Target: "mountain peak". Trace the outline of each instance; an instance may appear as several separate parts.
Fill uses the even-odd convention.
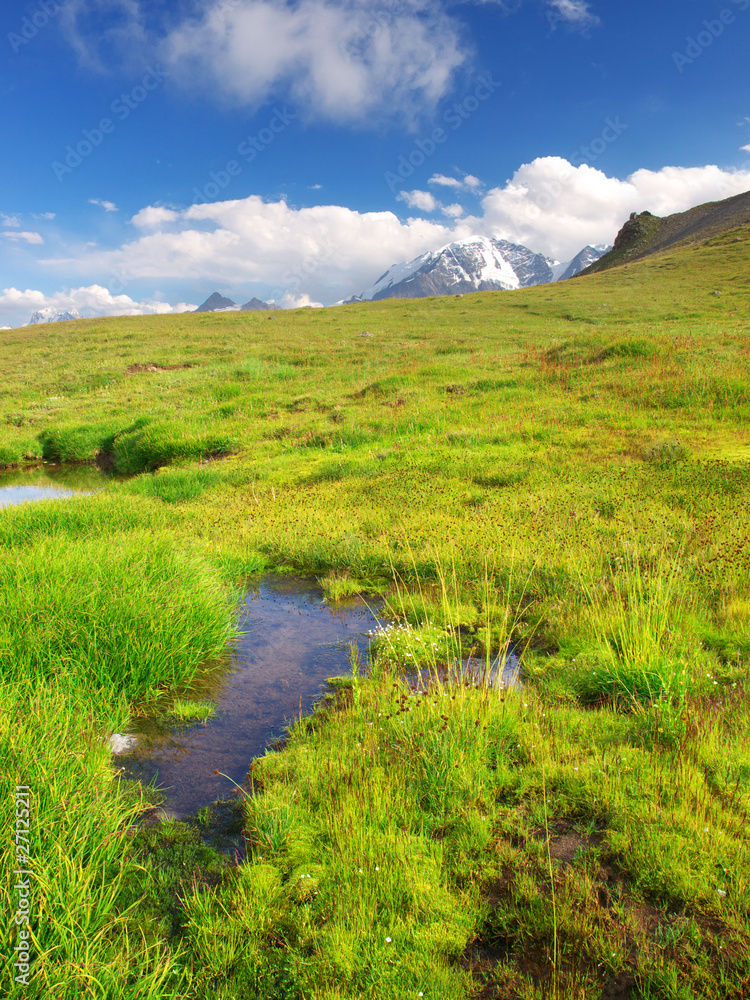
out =
[[[348,301],[373,300],[394,297],[411,298],[494,290],[509,290],[554,280],[553,267],[556,262],[523,246],[505,240],[476,235],[451,242],[435,251],[429,251],[410,261],[392,265],[370,288]]]
[[[34,325],[55,322],[79,320],[83,318],[78,311],[74,309],[67,311],[56,310],[54,307],[49,306],[33,313],[27,324],[28,325]]]
[[[595,263],[608,252],[613,248],[609,245],[589,244],[580,251],[567,265],[557,279],[561,281],[566,280],[580,273],[581,271]]]
[[[615,240],[613,248],[587,269],[585,273],[590,274],[649,256],[669,248],[702,241],[750,224],[750,191],[716,202],[709,202],[666,217],[658,217],[647,211],[632,214],[622,227]]]
[[[194,312],[209,312],[236,307],[236,303],[232,300],[221,295],[217,292],[213,292]]]
[[[275,309],[276,306],[263,301],[254,296],[252,299],[240,306],[240,311],[267,310]]]

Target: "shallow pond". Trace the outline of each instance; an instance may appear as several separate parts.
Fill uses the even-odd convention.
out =
[[[246,634],[233,643],[233,658],[227,667],[210,672],[194,690],[191,697],[214,700],[218,714],[204,723],[177,725],[170,719],[133,718],[129,732],[138,740],[135,748],[117,756],[126,776],[157,784],[164,796],[163,811],[174,818],[183,816],[217,799],[230,797],[235,785],[244,783],[252,758],[263,753],[267,745],[282,736],[286,725],[301,713],[308,714],[313,700],[320,697],[327,677],[350,673],[350,643],[355,643],[363,659],[370,639],[368,632],[377,627],[377,619],[364,602],[355,600],[333,606],[328,604],[314,580],[279,576],[266,578],[246,593],[238,624]]]
[[[17,469],[0,472],[0,509],[27,502],[43,499],[60,499],[93,491],[101,487],[112,478],[89,466],[68,468],[67,466],[45,465],[25,469]]]

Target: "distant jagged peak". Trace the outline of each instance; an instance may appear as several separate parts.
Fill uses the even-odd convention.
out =
[[[83,318],[79,312],[75,309],[64,311],[55,309],[54,307],[49,306],[34,312],[26,325],[34,325],[54,322],[71,321],[79,320]]]
[[[274,304],[270,304],[255,297],[254,297],[240,306],[240,311],[271,310],[277,308]]]
[[[410,261],[394,264],[360,295],[353,296],[346,301],[374,300],[392,297],[416,298],[434,295],[457,294],[493,290],[510,290],[554,280],[553,268],[557,262],[524,246],[502,239],[479,235],[475,235],[450,242],[434,251],[428,251]]]
[[[566,280],[578,274],[583,270],[596,262],[613,248],[611,245],[598,244],[589,244],[580,251],[566,266],[562,265],[561,273],[557,277],[558,281]]]
[[[212,312],[227,309],[236,309],[237,305],[234,301],[221,295],[220,293],[214,291],[194,312]]]

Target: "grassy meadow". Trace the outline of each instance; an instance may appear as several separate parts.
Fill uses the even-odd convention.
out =
[[[97,463],[114,474],[103,491],[0,511],[0,751],[2,758],[3,869],[13,871],[14,785],[32,787],[33,943],[29,985],[14,983],[6,958],[3,991],[29,998],[323,1000],[432,998],[738,1000],[750,995],[750,303],[750,228],[594,276],[514,292],[359,304],[330,309],[98,319],[0,332],[0,464]],[[234,632],[237,588],[264,568],[315,573],[330,601],[354,593],[385,594],[392,624],[377,639],[373,660],[336,683],[314,714],[292,726],[285,748],[253,763],[243,810],[249,858],[239,867],[202,840],[207,811],[191,823],[138,824],[149,796],[119,779],[105,740],[145,703],[170,705],[205,663],[220,658]],[[470,651],[489,660],[512,642],[522,654],[523,686],[499,692],[443,668]],[[18,928],[7,920],[0,929],[0,952],[12,955]],[[211,706],[178,703],[174,716],[208,718]],[[6,914],[17,907],[11,878],[0,889]]]

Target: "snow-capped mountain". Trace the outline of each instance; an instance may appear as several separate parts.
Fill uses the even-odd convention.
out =
[[[525,247],[502,240],[479,236],[475,236],[448,244],[436,251],[428,251],[411,261],[393,265],[371,286],[347,301],[375,300],[393,297],[416,298],[429,296],[495,290],[508,290],[553,280],[552,267],[556,262]]]
[[[63,311],[56,310],[54,307],[49,306],[33,313],[27,324],[32,325],[63,321],[71,321],[83,318],[77,310]]]
[[[375,300],[393,297],[412,298],[495,290],[509,290],[562,280],[571,277],[606,253],[611,248],[599,245],[588,245],[573,260],[561,263],[521,245],[502,239],[474,236],[447,245],[435,251],[429,251],[411,261],[392,265],[375,283],[360,294],[352,296],[344,302]]]
[[[547,283],[554,280],[554,268],[558,261],[539,253],[535,252],[524,246],[505,240],[492,239],[492,243],[510,263],[520,282],[520,287],[527,287],[539,284]]]
[[[610,245],[587,245],[569,262],[567,266],[555,280],[565,280],[574,276],[599,259],[613,247]]]

